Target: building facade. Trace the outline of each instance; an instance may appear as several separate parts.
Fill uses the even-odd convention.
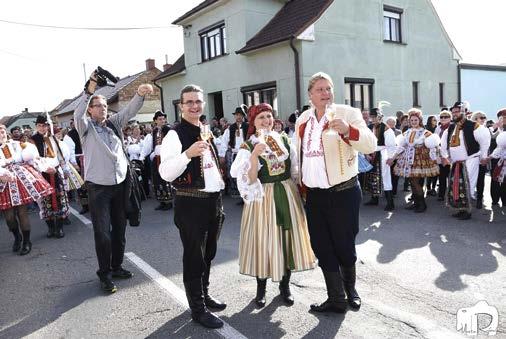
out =
[[[328,73],[334,80],[336,102],[350,104],[365,110],[374,107],[379,100],[389,101],[392,105],[384,110],[388,114],[418,106],[427,114],[435,114],[458,98],[458,54],[447,34],[430,0],[332,0],[206,0],[173,23],[183,27],[184,41],[184,55],[169,68],[155,78],[155,82],[162,87],[165,110],[171,121],[178,118],[177,106],[180,90],[185,84],[196,83],[206,91],[206,115],[231,117],[235,107],[243,103],[247,105],[263,101],[271,103],[281,118],[286,118],[295,110],[308,103],[307,83],[312,74],[321,71]]]

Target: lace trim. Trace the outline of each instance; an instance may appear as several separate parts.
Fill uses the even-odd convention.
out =
[[[237,182],[237,186],[240,194],[244,201],[248,203],[255,201],[260,201],[263,199],[264,193],[262,185],[259,179],[257,177],[256,181],[250,184],[249,181],[248,171],[250,170],[251,164],[249,160],[245,160],[239,167],[238,171]]]

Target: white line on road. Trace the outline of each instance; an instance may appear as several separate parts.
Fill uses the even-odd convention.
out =
[[[92,222],[88,219],[82,215],[77,211],[73,208],[69,206],[69,208],[70,212],[82,222],[89,228],[92,228]]]
[[[150,278],[156,283],[181,305],[189,310],[188,303],[184,291],[167,278],[157,271],[134,253],[133,252],[125,253],[125,257],[140,269],[144,274]],[[232,339],[233,338],[245,339],[247,338],[228,324],[225,321],[223,328],[215,330],[223,337]]]

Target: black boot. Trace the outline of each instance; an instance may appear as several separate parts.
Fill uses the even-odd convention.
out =
[[[23,241],[21,250],[19,254],[22,255],[24,255],[29,254],[32,248],[32,244],[30,240],[30,231],[22,231],[23,237]]]
[[[327,312],[344,313],[347,307],[344,293],[343,288],[343,283],[340,276],[338,272],[331,272],[323,271],[323,273],[327,289],[328,299],[321,304],[313,304],[310,306],[310,310],[316,312]]]
[[[343,280],[344,288],[347,298],[348,303],[351,308],[358,310],[361,306],[361,299],[358,294],[355,288],[356,278],[356,268],[354,264],[353,266],[349,267],[340,267],[341,275]]]
[[[88,205],[83,205],[80,211],[79,210],[79,214],[84,215],[82,214],[86,214],[89,210],[89,209]]]
[[[15,230],[11,230],[11,233],[12,231],[14,237],[14,241],[12,247],[12,251],[14,252],[18,252],[21,248],[22,237],[20,231],[19,233],[19,229],[16,228]]]
[[[266,285],[267,279],[261,279],[257,277],[256,279],[257,281],[257,291],[255,299],[256,304],[260,307],[264,307],[266,303],[265,294],[266,296]]]
[[[281,281],[279,285],[280,293],[281,296],[286,304],[290,306],[294,304],[294,299],[291,293],[289,283],[291,274],[291,270],[287,270]]]
[[[412,194],[411,197],[411,202],[408,203],[405,208],[407,210],[414,210],[418,208],[419,202],[417,196],[414,194]]]
[[[379,197],[375,196],[372,196],[370,200],[368,202],[364,203],[364,205],[369,206],[377,206],[379,203]]]
[[[421,213],[426,211],[427,207],[424,196],[422,194],[421,196],[417,196],[418,201],[418,205],[415,209],[414,212],[417,213]]]
[[[63,231],[63,219],[58,219],[58,217],[55,221],[55,234],[54,236],[59,239],[59,238],[63,238],[65,235]]]
[[[55,220],[51,219],[46,220],[46,222],[48,226],[47,238],[50,238],[55,237],[56,230],[55,227]]]
[[[210,269],[210,265],[206,265],[208,266],[204,272],[202,281],[203,285],[204,300],[205,302],[206,307],[213,309],[219,310],[223,310],[228,306],[224,303],[214,298],[208,293],[209,281]]]
[[[207,309],[204,302],[204,298],[202,286],[202,279],[198,278],[193,280],[189,282],[184,282],[187,297],[188,301],[191,311],[191,315],[192,319],[207,328],[219,328],[223,326],[223,322]]]
[[[392,211],[395,209],[393,196],[393,192],[391,191],[385,191],[385,195],[387,202],[387,204],[385,208],[383,209],[386,211]]]

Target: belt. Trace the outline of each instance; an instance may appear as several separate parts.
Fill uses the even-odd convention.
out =
[[[177,189],[175,193],[177,195],[175,196],[180,196],[198,198],[214,198],[219,196],[221,192],[207,192],[201,191],[197,189]]]
[[[358,183],[358,178],[359,177],[355,176],[347,181],[346,181],[333,186],[326,189],[318,188],[308,188],[308,190],[313,191],[324,191],[337,192],[346,190],[355,187]]]

